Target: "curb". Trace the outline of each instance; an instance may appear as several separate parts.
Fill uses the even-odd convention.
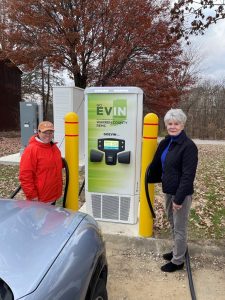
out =
[[[106,243],[106,248],[108,244],[113,249],[118,251],[128,249],[133,249],[140,253],[148,253],[152,252],[159,255],[171,249],[172,245],[172,241],[167,239],[144,238],[138,237],[131,237],[116,235],[107,234],[103,234],[103,237]],[[188,241],[188,247],[190,256],[219,257],[225,260],[225,240],[220,241],[206,240],[198,240],[196,241]]]

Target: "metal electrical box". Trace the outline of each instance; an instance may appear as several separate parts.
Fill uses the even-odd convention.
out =
[[[143,97],[143,92],[140,88],[134,87],[93,87],[85,89],[85,194],[87,210],[96,220],[135,224],[137,221],[140,186],[141,153],[142,131]]]
[[[80,88],[76,87],[59,86],[55,86],[53,89],[53,106],[54,122],[54,126],[55,130],[54,139],[58,144],[57,144],[61,152],[62,157],[65,157],[65,143],[64,139],[65,135],[65,122],[64,118],[67,113],[72,112],[76,112],[79,117],[79,158],[81,165],[84,160],[84,90]]]
[[[30,138],[37,130],[38,107],[39,106],[35,103],[29,102],[20,102],[20,121],[21,135],[21,139],[22,147],[25,148],[28,144]]]

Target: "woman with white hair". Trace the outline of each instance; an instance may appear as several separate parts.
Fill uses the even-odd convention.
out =
[[[165,125],[168,132],[168,136],[160,142],[148,171],[148,182],[151,183],[162,182],[162,189],[165,195],[165,206],[166,214],[172,230],[173,240],[173,247],[172,251],[163,255],[163,258],[169,262],[161,267],[161,270],[165,272],[172,272],[183,269],[185,258],[185,254],[187,247],[187,232],[188,220],[192,199],[192,195],[194,191],[193,185],[196,172],[198,159],[198,149],[192,140],[188,138],[184,130],[187,117],[181,109],[170,109],[166,114],[164,118]]]

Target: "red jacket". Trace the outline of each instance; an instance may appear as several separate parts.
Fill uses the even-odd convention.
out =
[[[21,158],[20,166],[19,179],[21,183],[22,188],[26,196],[27,200],[31,200],[37,197],[39,201],[46,202],[52,202],[58,199],[62,194],[62,169],[63,165],[62,161],[61,154],[56,144],[45,144],[36,140],[35,137],[37,136],[32,136],[29,142],[29,144],[25,149],[23,154]]]

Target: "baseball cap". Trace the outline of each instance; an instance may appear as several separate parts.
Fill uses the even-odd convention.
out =
[[[54,125],[50,122],[48,121],[45,121],[41,122],[38,126],[38,131],[44,132],[50,130],[54,131]]]

